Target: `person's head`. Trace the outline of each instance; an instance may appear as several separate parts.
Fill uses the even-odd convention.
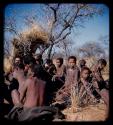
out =
[[[63,64],[63,58],[57,58],[56,61],[56,66],[59,67]]]
[[[25,67],[24,71],[28,71],[30,66],[34,64],[36,64],[36,63],[35,59],[31,56],[26,56],[23,58],[23,62],[25,66]]]
[[[79,61],[79,65],[81,68],[85,66],[86,63],[87,62],[83,59]]]
[[[91,72],[89,68],[87,67],[83,67],[80,74],[81,78],[85,79],[85,80],[90,76]]]
[[[17,56],[16,56],[14,60],[15,65],[16,64],[20,64],[22,60],[21,61],[21,57]]]
[[[46,67],[52,66],[50,65],[53,63],[51,59],[46,59],[45,66]]]
[[[28,72],[28,76],[32,77],[36,77],[40,79],[43,79],[45,77],[44,74],[45,72],[42,66],[37,64],[33,65],[32,64]]]
[[[15,64],[13,67],[13,77],[16,79],[18,79],[18,76],[23,75],[24,75],[24,66],[21,62],[20,64]]]
[[[74,56],[70,56],[68,59],[68,65],[70,68],[74,68],[76,64],[76,57]]]
[[[40,54],[35,54],[34,57],[36,59],[42,59],[42,55]]]
[[[37,64],[43,64],[43,62],[42,55],[40,54],[36,54],[34,57],[36,61]]]
[[[98,62],[98,67],[100,70],[104,69],[104,68],[107,64],[106,60],[104,59],[99,59]]]

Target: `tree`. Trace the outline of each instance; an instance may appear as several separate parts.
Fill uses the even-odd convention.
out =
[[[45,4],[41,5],[42,7],[46,12],[42,21],[41,24],[38,23],[40,19],[36,18],[36,12],[34,16],[30,14],[27,16],[22,17],[26,25],[30,28],[32,28],[33,24],[35,26],[37,25],[41,27],[40,29],[44,29],[45,33],[49,37],[42,43],[49,43],[45,45],[44,44],[40,44],[43,45],[39,47],[39,44],[36,44],[36,38],[35,41],[33,43],[35,43],[33,47],[34,47],[36,51],[36,47],[40,49],[42,53],[47,49],[48,49],[48,58],[52,58],[51,57],[52,50],[54,46],[60,44],[58,43],[62,43],[66,51],[67,46],[66,45],[66,40],[71,33],[73,28],[74,28],[78,27],[82,25],[84,21],[93,17],[96,15],[102,14],[102,12],[103,8],[100,8],[95,5],[87,4],[61,4],[57,3],[59,4]],[[24,46],[26,45],[27,46],[23,48],[27,48],[30,43],[30,47],[31,46],[31,41],[35,40],[33,35],[32,37],[29,33],[28,38],[26,43],[25,41],[23,39],[23,33],[22,33],[17,30],[15,16],[11,17],[8,18],[10,19],[5,20],[5,31],[11,32],[14,37],[15,38],[19,40],[21,44],[23,44],[21,41],[24,41]],[[39,38],[38,41],[40,41]]]
[[[88,42],[84,44],[83,44],[81,48],[78,49],[78,53],[81,54],[82,57],[95,57],[100,58],[105,56],[105,52],[103,47],[102,46],[97,43],[99,42]]]
[[[60,43],[66,39],[71,33],[73,28],[78,27],[76,26],[81,26],[81,25],[86,19],[91,18],[95,15],[102,14],[102,9],[96,7],[96,6],[89,4],[69,4],[71,5],[63,4],[46,4],[47,8],[46,10],[50,11],[49,13],[51,12],[49,19],[50,19],[50,28],[49,37],[50,45],[48,51],[48,58],[50,58],[53,46],[56,44]]]

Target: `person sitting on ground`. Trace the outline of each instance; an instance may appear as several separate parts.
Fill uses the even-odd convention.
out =
[[[37,121],[47,120],[51,121],[52,120],[56,117],[56,118],[60,117],[60,118],[65,116],[57,109],[58,108],[48,106],[44,106],[45,92],[45,87],[46,83],[43,79],[43,75],[44,75],[42,67],[40,65],[34,64],[36,65],[31,65],[28,72],[28,77],[25,83],[25,86],[23,86],[23,90],[24,90],[23,94],[21,94],[22,96],[20,98],[21,102],[25,102],[21,104],[23,105],[17,105],[14,107],[12,109],[8,114],[6,118],[10,120],[15,120],[20,122],[24,121],[28,121],[39,120]],[[19,72],[16,70],[14,74],[16,75],[13,75],[17,78],[20,78],[18,77],[17,77]],[[24,100],[24,101],[21,100],[25,99]]]
[[[74,56],[70,56],[68,59],[68,66],[66,67],[66,71],[65,84],[60,88],[56,94],[55,101],[58,101],[61,105],[65,105],[66,107],[70,107],[71,103],[71,88],[75,87],[73,88],[78,89],[77,83],[78,83],[80,77],[80,73],[79,69],[76,64],[76,57]]]
[[[93,85],[94,85],[96,90],[101,96],[101,97],[107,106],[107,111],[109,111],[109,91],[107,85],[106,87],[106,82],[105,82],[103,77],[102,76],[101,72],[105,67],[107,64],[106,60],[104,59],[99,59],[97,63],[97,64],[92,67],[92,77]]]
[[[78,83],[79,95],[78,93],[79,97],[79,105],[83,106],[84,104],[84,106],[91,103],[98,103],[98,101],[101,97],[96,91],[90,79],[90,76],[91,72],[89,68],[87,67],[83,67],[80,74],[80,81]],[[96,97],[95,95],[96,93]]]
[[[46,59],[45,64],[44,63],[43,67],[46,72],[45,74],[47,75],[45,75],[46,79],[45,77],[46,81],[47,85],[46,83],[46,90],[45,88],[46,93],[45,91],[46,95],[45,101],[46,105],[51,105],[52,101],[54,97],[55,88],[53,83],[52,78],[55,74],[56,72],[56,68],[51,59]]]
[[[53,75],[54,80],[59,78],[64,81],[65,81],[66,67],[67,66],[63,65],[63,58],[57,58],[56,61],[56,66],[55,64],[56,70],[56,72],[54,76]]]

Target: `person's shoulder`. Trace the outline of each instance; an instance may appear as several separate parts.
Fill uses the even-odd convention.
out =
[[[34,79],[30,78],[27,78],[25,82],[26,84],[30,84],[33,83]]]
[[[76,65],[75,69],[79,71],[80,71],[80,68]]]
[[[63,64],[62,67],[64,69],[66,69],[66,65]]]

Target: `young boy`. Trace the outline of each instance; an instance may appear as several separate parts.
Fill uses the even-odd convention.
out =
[[[94,93],[97,93],[94,87],[89,78],[90,78],[90,74],[91,72],[89,68],[87,67],[83,67],[80,74],[80,80],[78,84],[79,88],[79,97],[80,101],[79,99],[80,103],[80,104],[84,104],[82,105],[90,103],[91,102],[96,101],[96,99],[94,95]],[[98,98],[97,99],[100,97],[98,93]]]
[[[109,111],[109,91],[107,85],[107,84],[104,80],[102,76],[101,71],[106,67],[107,63],[105,59],[99,59],[97,63],[92,69],[92,73],[93,81],[92,79],[93,83],[94,87],[95,85],[96,90],[101,96],[101,97],[107,106],[107,111]]]
[[[74,56],[70,56],[68,59],[68,65],[66,71],[66,77],[65,84],[76,84],[78,82],[80,75],[80,71],[76,64],[76,57]]]

